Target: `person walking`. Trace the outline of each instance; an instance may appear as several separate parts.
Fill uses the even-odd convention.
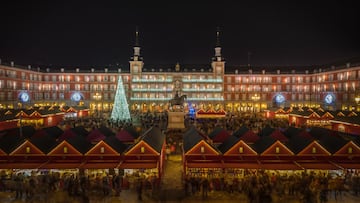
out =
[[[139,179],[137,185],[137,187],[136,190],[137,188],[138,200],[142,201],[142,195],[143,183],[141,179]]]
[[[209,183],[208,179],[206,178],[204,178],[202,182],[202,198],[204,199],[208,197]]]

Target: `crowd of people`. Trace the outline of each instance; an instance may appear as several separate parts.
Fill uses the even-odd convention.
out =
[[[249,171],[245,170],[243,177],[230,178],[226,177],[221,177],[217,178],[208,176],[190,176],[184,178],[184,185],[185,193],[189,195],[201,194],[205,199],[211,191],[224,191],[230,194],[235,193],[241,193],[245,195],[250,202],[271,202],[271,195],[275,194],[281,198],[286,195],[292,196],[301,199],[305,202],[326,202],[330,195],[336,199],[341,199],[344,191],[351,191],[355,195],[360,195],[360,175],[355,171],[347,171],[341,176],[331,176],[327,174],[304,173],[292,173],[290,174],[257,170]],[[162,189],[156,176],[146,177],[138,177],[129,181],[132,178],[117,174],[93,175],[89,176],[74,174],[61,174],[55,173],[51,174],[33,175],[28,176],[22,173],[17,173],[8,178],[2,176],[0,184],[0,189],[4,191],[13,191],[16,198],[26,198],[30,200],[37,196],[42,195],[45,199],[53,191],[64,191],[70,196],[77,196],[83,198],[84,202],[88,202],[88,196],[92,194],[106,196],[115,195],[120,195],[122,189],[132,189],[138,193],[138,199],[141,200],[144,190],[157,190]],[[82,126],[90,129],[99,128],[104,125],[115,133],[124,128],[134,126],[134,119],[140,127],[144,131],[152,126],[156,126],[168,133],[167,139],[168,149],[167,154],[180,153],[182,136],[183,130],[166,131],[167,121],[167,116],[166,112],[156,113],[147,112],[143,113],[138,112],[133,114],[132,120],[128,121],[117,121],[96,117],[76,119],[67,119],[61,125],[68,127]],[[233,114],[221,119],[197,119],[188,115],[185,118],[185,127],[194,126],[202,133],[206,135],[212,132],[216,127],[220,127],[228,131],[230,134],[234,132],[241,126],[245,126],[255,132],[258,132],[267,125],[276,128],[285,129],[289,126],[287,120],[275,119],[265,119],[259,114]]]
[[[28,202],[46,201],[51,198],[58,192],[66,193],[68,197],[82,199],[82,202],[89,202],[89,197],[98,196],[103,197],[116,196],[120,196],[122,189],[128,189],[138,192],[138,199],[142,199],[143,191],[148,191],[154,189],[158,189],[158,182],[156,176],[132,176],[116,173],[112,175],[102,173],[89,175],[79,175],[79,173],[65,173],[61,174],[58,172],[43,174],[38,174],[34,173],[30,174],[23,172],[6,175],[8,176],[2,175],[0,183],[0,191],[9,192],[13,193],[15,199],[24,199]]]
[[[324,203],[330,198],[341,201],[345,191],[349,191],[358,197],[360,190],[360,175],[352,171],[348,171],[342,176],[337,176],[333,177],[325,173],[320,173],[316,174],[315,172],[308,173],[302,172],[303,173],[282,174],[274,172],[257,170],[255,171],[245,171],[245,175],[240,178],[225,178],[193,177],[186,177],[185,180],[184,187],[186,195],[202,195],[203,198],[207,198],[209,192],[214,191],[222,191],[231,194],[233,193],[245,195],[250,202],[262,202],[260,203],[272,202],[272,196],[274,194],[281,199],[288,196],[298,199],[305,203],[319,202]]]

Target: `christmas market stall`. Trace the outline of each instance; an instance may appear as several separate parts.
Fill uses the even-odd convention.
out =
[[[124,178],[124,182],[128,181],[132,188],[134,182],[137,178],[156,179],[157,183],[161,177],[162,172],[164,165],[165,153],[164,155],[165,143],[165,134],[157,127],[152,127],[136,140],[134,144],[129,147],[124,153],[124,159],[117,168],[124,169],[125,176]]]
[[[221,152],[211,144],[202,136],[201,136],[194,126],[188,130],[188,131],[184,133],[183,140],[183,158],[185,175],[188,177],[196,177],[217,178],[221,178],[223,171],[223,165],[221,161]]]

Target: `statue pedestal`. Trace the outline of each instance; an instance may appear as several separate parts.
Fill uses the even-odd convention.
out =
[[[184,117],[185,115],[183,111],[169,111],[168,114],[168,129],[183,129],[185,128],[184,121]]]

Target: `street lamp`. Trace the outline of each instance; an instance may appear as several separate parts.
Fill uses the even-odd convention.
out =
[[[357,105],[360,105],[360,95],[359,95],[355,97],[355,101]]]
[[[260,96],[256,94],[251,97],[251,98],[253,102],[253,112],[255,112],[255,103],[260,100]]]
[[[360,105],[360,95],[357,95],[355,98],[356,105],[357,105],[356,109],[358,112],[359,108],[358,108]]]
[[[96,110],[98,110],[99,101],[102,99],[102,95],[98,93],[95,93],[95,95],[93,95],[93,98],[97,101],[96,104]],[[101,108],[100,110],[102,110],[102,105]]]

